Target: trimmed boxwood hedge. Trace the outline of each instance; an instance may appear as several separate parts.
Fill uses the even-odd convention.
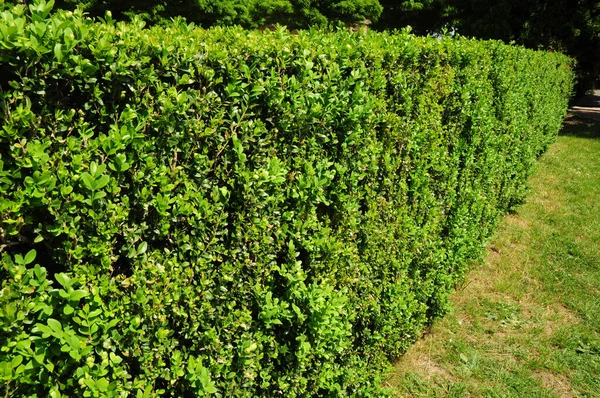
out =
[[[180,23],[145,30],[142,23],[93,22],[79,12],[51,11],[51,4],[37,3],[27,13],[21,5],[2,12],[0,23],[0,242],[0,384],[7,396],[210,396],[231,397],[382,396],[381,378],[392,359],[401,354],[433,319],[447,310],[447,297],[470,263],[477,260],[499,217],[522,200],[535,159],[553,141],[561,125],[572,86],[571,60],[561,54],[537,52],[496,42],[443,38],[421,38],[403,34],[304,31],[292,36],[286,30],[247,32],[239,28],[200,29]]]

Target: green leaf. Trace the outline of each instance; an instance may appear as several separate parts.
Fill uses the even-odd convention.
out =
[[[71,281],[69,277],[64,273],[59,273],[55,275],[55,278],[58,283],[66,289],[70,287],[71,285]]]
[[[247,353],[251,352],[257,349],[258,345],[254,342],[247,347],[243,350]]]
[[[52,333],[52,329],[45,325],[40,323],[39,323],[37,324],[36,324],[33,330],[33,333],[37,333],[39,332],[43,334],[44,335],[51,335]]]
[[[23,361],[23,357],[20,355],[18,355],[14,357],[13,358],[11,361],[11,365],[13,369],[18,367]]]
[[[37,280],[41,282],[45,280],[46,278],[47,272],[46,274],[46,269],[37,265],[34,268],[34,272],[37,279]]]
[[[12,368],[9,362],[0,362],[0,380],[6,380],[11,378],[12,372]]]
[[[32,263],[35,260],[36,256],[36,250],[32,249],[25,255],[24,262],[25,265]]]
[[[81,174],[81,180],[83,183],[85,188],[86,188],[91,191],[95,190],[95,180],[89,173],[85,172]]]
[[[77,351],[73,349],[71,348],[73,347],[64,346],[62,347],[63,351],[64,351],[68,352],[69,356],[75,360],[75,361],[79,361],[81,358],[81,354]]]
[[[64,197],[68,196],[73,190],[73,188],[74,187],[66,185],[68,186],[62,186],[60,190],[60,191],[63,196]]]
[[[144,254],[147,250],[148,246],[147,242],[143,241],[145,242],[140,243],[140,244],[137,249],[137,254],[139,255]]]
[[[70,301],[78,301],[82,298],[86,296],[87,296],[88,293],[86,291],[82,290],[76,290],[72,292],[71,291],[69,298]]]
[[[217,392],[218,391],[213,382],[209,382],[211,383],[207,385],[204,388],[205,392],[209,394],[213,394]]]
[[[40,365],[44,363],[45,353],[45,351],[41,351],[41,353],[32,355],[34,358]]]
[[[107,390],[109,386],[109,382],[104,378],[100,378],[102,379],[97,380],[95,384],[99,391],[103,392],[107,391]]]
[[[60,43],[56,43],[54,49],[54,54],[56,58],[59,62],[61,61],[63,57],[62,48],[62,44]]]
[[[110,361],[114,364],[119,364],[121,363],[123,359],[119,356],[111,352],[109,355]]]
[[[89,311],[88,318],[93,318],[98,316],[103,313],[102,309],[97,309],[90,312]]]
[[[62,326],[60,322],[59,321],[52,318],[49,318],[47,322],[48,325],[54,332],[58,333],[62,333]]]
[[[63,397],[59,391],[58,388],[54,387],[49,393],[49,397],[52,398],[61,398]],[[53,372],[54,368],[54,365],[52,364],[47,364],[46,367],[50,372]],[[51,370],[50,368],[51,366]]]
[[[110,181],[110,177],[107,175],[103,175],[96,181],[95,188],[97,189],[101,189],[107,185]]]
[[[40,4],[43,8],[41,9],[42,13],[42,18],[46,18],[53,8],[55,3],[55,1],[53,0],[49,0],[44,3],[42,1]]]
[[[93,196],[93,200],[98,200],[103,198],[107,196],[106,192],[104,191],[98,191],[100,192],[96,192]]]
[[[201,365],[200,373],[199,375],[199,379],[205,390],[207,386],[210,385],[210,378],[209,373],[207,369]]]

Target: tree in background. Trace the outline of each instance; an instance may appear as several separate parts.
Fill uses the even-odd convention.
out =
[[[449,16],[453,9],[448,1],[444,0],[379,0],[384,9],[381,17],[374,26],[377,30],[385,30],[410,26],[414,33],[423,35],[431,33],[442,28],[447,21]]]
[[[151,22],[158,22],[164,19],[183,15],[189,22],[194,22],[204,26],[237,24],[251,28],[278,23],[284,24],[291,28],[301,28],[315,25],[320,26],[333,22],[357,23],[367,19],[376,20],[381,13],[382,7],[377,0],[219,0],[136,0],[125,2],[121,0],[59,0],[57,5],[61,8],[74,8],[79,5],[92,16],[102,16],[109,9],[115,19],[126,19],[133,15],[141,15]]]
[[[445,27],[455,29],[460,35],[477,37],[484,39],[496,39],[523,45],[530,48],[564,52],[578,60],[578,94],[582,94],[593,85],[594,80],[600,75],[600,2],[596,0],[381,0],[384,10],[382,17],[374,28],[381,29],[399,28],[410,25],[417,34],[425,34],[440,31]]]
[[[600,75],[600,2],[596,0],[472,0],[447,0],[452,4],[453,14],[450,20],[462,35],[474,36],[486,39],[499,39],[508,42],[513,41],[526,47],[561,51],[577,59],[579,76],[578,93],[581,94],[591,87],[596,77]]]

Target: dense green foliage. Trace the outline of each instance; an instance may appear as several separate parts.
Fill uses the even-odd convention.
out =
[[[419,38],[409,35],[304,32],[246,32],[238,28],[199,29],[181,23],[144,29],[139,19],[129,23],[93,23],[78,12],[50,12],[51,6],[41,3],[27,15],[21,5],[0,15],[0,215],[0,380],[7,396],[219,396],[226,397],[383,396],[379,379],[390,358],[398,356],[447,305],[447,296],[470,262],[477,259],[499,216],[524,197],[526,180],[538,155],[552,142],[561,125],[571,87],[570,60],[562,55],[528,50],[490,41]]]
[[[201,24],[205,26],[238,24],[248,27],[259,27],[277,23],[293,28],[312,26],[322,26],[339,21],[347,23],[361,22],[367,19],[377,19],[381,13],[382,7],[377,0],[337,0],[333,1],[313,0],[164,0],[160,1],[150,0],[138,0],[125,2],[120,0],[59,0],[56,5],[66,9],[72,9],[76,6],[81,7],[92,15],[103,16],[107,10],[112,12],[114,18],[121,19],[127,16],[140,15],[153,22],[168,18],[180,16],[185,17],[187,21]]]
[[[532,0],[528,1],[516,0],[422,0],[418,1],[392,0],[379,0],[385,10],[376,27],[380,29],[400,28],[410,25],[416,33],[423,34],[441,31],[443,27],[454,30],[462,35],[486,39],[498,39],[507,42],[512,41],[530,48],[560,51],[577,59],[578,83],[578,90],[581,94],[591,87],[600,74],[600,3],[596,0]]]
[[[261,27],[278,23],[293,28],[306,28],[312,26],[323,26],[341,21],[350,24],[361,23],[367,19],[376,22],[375,29],[380,30],[403,28],[410,25],[416,34],[440,33],[444,28],[462,35],[485,39],[494,39],[512,42],[531,48],[563,52],[577,60],[578,92],[582,94],[593,85],[600,75],[600,3],[596,0],[534,0],[530,1],[514,0],[345,0],[339,1],[299,0],[138,0],[127,2],[116,0],[57,0],[61,8],[72,9],[76,6],[83,7],[90,15],[103,16],[106,11],[111,11],[116,19],[121,19],[138,15],[152,22],[160,22],[166,18],[181,17],[204,26],[239,24],[248,27]],[[19,2],[24,0],[8,0],[14,2]]]

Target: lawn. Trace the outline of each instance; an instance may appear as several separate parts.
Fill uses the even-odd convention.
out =
[[[453,308],[443,319],[439,319],[420,341],[412,347],[398,363],[387,381],[401,397],[467,397],[474,396],[497,397],[600,397],[600,123],[569,115],[556,143],[540,158],[536,173],[530,178],[531,188],[527,202],[503,219],[497,232],[488,245],[488,254],[484,264],[475,266],[453,297]]]

